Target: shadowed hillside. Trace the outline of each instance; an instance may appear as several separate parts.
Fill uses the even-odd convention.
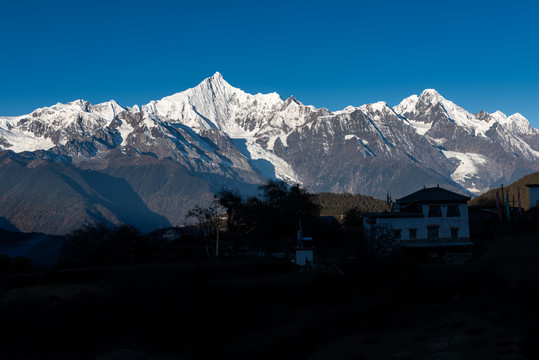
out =
[[[344,215],[348,210],[356,208],[361,212],[389,211],[390,208],[385,201],[369,196],[345,193],[342,194],[326,193],[313,194],[313,201],[320,206],[320,216],[332,216],[339,220],[339,221],[343,219]]]
[[[92,170],[83,170],[59,163],[52,163],[41,159],[33,160],[12,153],[4,152],[0,159],[3,170],[0,174],[0,218],[4,219],[2,223],[10,225],[6,228],[13,230],[17,229],[24,232],[39,232],[62,235],[83,225],[101,223],[110,225],[123,223],[132,224],[145,231],[149,231],[159,227],[171,226],[166,218],[150,210],[125,180]]]
[[[256,191],[257,185],[244,183],[217,175],[208,175],[204,176],[191,173],[174,161],[166,159],[159,159],[149,156],[128,159],[122,158],[107,159],[106,168],[99,164],[90,162],[83,165],[83,167],[93,168],[115,178],[121,179],[128,183],[135,192],[151,211],[164,216],[172,225],[181,225],[187,212],[196,204],[209,204],[213,199],[213,194],[217,193],[223,187],[237,189],[243,194],[250,195]]]
[[[525,176],[513,183],[509,185],[504,184],[504,201],[505,199],[505,191],[509,193],[510,206],[518,207],[518,189],[520,189],[520,193],[521,205],[524,210],[529,210],[529,188],[525,185],[530,184],[539,184],[539,171]],[[496,207],[496,191],[498,190],[500,198],[501,200],[502,195],[500,191],[500,186],[496,189],[492,189],[481,195],[469,201],[469,206],[475,206]]]
[[[37,264],[47,266],[52,266],[56,264],[58,258],[59,252],[64,240],[62,236],[49,235],[41,233],[24,233],[4,230],[0,229],[0,255],[7,255],[11,257],[23,257],[29,259]]]
[[[108,156],[99,162],[91,161],[84,162],[78,167],[68,164],[36,159],[32,153],[21,154],[5,151],[0,153],[0,228],[13,231],[34,232],[63,235],[84,225],[94,225],[100,223],[107,225],[125,224],[134,226],[144,232],[183,223],[186,212],[196,204],[207,204],[213,200],[213,195],[224,187],[238,190],[246,194],[255,193],[256,185],[247,184],[223,176],[194,174],[181,165],[169,159],[160,159],[144,155],[131,158]]]

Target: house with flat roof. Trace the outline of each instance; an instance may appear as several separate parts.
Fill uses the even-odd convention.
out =
[[[364,227],[366,231],[375,226],[388,226],[392,229],[394,238],[402,247],[417,247],[432,248],[449,247],[453,248],[460,247],[469,247],[473,245],[470,238],[467,203],[471,198],[442,188],[438,186],[422,189],[397,200],[392,212],[372,213],[365,214],[364,221]]]

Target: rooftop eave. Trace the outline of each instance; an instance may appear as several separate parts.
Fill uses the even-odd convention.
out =
[[[412,218],[416,217],[419,218],[424,217],[424,214],[420,212],[378,212],[376,213],[368,213],[364,214],[365,217],[386,218]]]
[[[400,205],[415,204],[436,204],[440,205],[447,204],[466,204],[470,199],[471,201],[471,197],[466,197],[465,199],[459,200],[432,200],[412,201],[405,201],[403,202],[398,199],[397,198],[396,203]]]

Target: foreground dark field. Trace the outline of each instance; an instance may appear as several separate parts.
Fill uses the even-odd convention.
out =
[[[539,236],[536,232],[515,238],[507,237],[485,242],[486,252],[466,265],[460,266],[410,264],[402,255],[370,263],[350,262],[341,266],[342,271],[302,271],[286,261],[257,258],[227,258],[216,261],[147,260],[143,263],[59,268],[48,270],[37,268],[23,261],[3,258],[3,274],[0,281],[0,350],[2,359],[231,359],[245,358],[349,359],[539,359],[536,341],[539,333]]]

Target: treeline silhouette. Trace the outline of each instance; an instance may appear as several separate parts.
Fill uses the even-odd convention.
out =
[[[320,206],[320,214],[323,216],[332,216],[340,220],[347,212],[353,209],[357,212],[377,212],[390,211],[391,207],[387,202],[370,196],[355,194],[343,193],[339,194],[326,192],[324,193],[318,193],[313,195],[313,201]]]
[[[281,180],[275,180],[267,183],[259,187],[260,195],[244,199],[237,191],[223,190],[217,194],[216,201],[226,212],[226,231],[225,240],[230,241],[233,247],[245,247],[269,251],[288,251],[296,246],[296,233],[301,225],[302,229],[306,235],[311,235],[319,223],[320,206],[314,202],[314,196],[298,185],[291,186]]]
[[[225,189],[216,194],[214,201],[206,205],[196,205],[187,213],[186,220],[191,223],[191,227],[170,229],[182,238],[172,241],[165,238],[160,231],[147,234],[140,233],[135,227],[127,225],[111,228],[104,225],[99,225],[81,228],[68,234],[60,255],[60,263],[72,266],[83,266],[91,264],[136,264],[154,262],[209,259],[255,252],[261,256],[277,253],[283,258],[293,259],[297,237],[297,231],[301,229],[304,236],[314,238],[318,261],[335,264],[345,258],[363,256],[379,243],[384,247],[392,241],[390,233],[364,242],[362,224],[362,212],[369,210],[387,210],[388,205],[383,201],[357,195],[311,194],[299,185],[290,185],[278,179],[260,186],[258,195],[245,198],[236,191]],[[339,221],[333,216],[320,217],[321,208],[337,210],[341,214]]]

